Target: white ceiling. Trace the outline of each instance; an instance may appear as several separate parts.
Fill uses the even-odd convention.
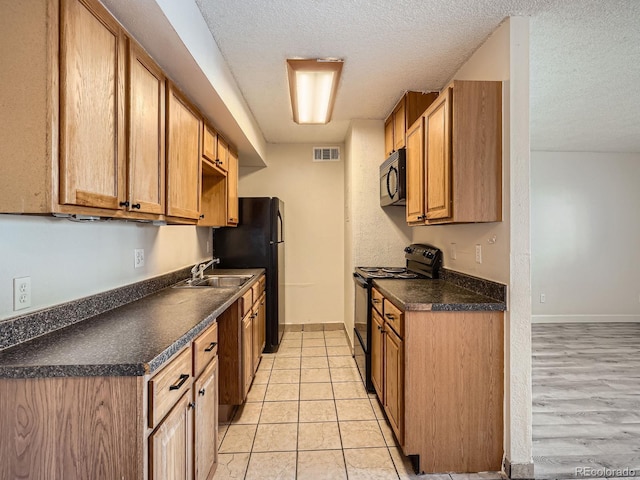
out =
[[[199,7],[238,85],[268,142],[343,142],[352,118],[385,118],[405,90],[431,91],[440,89],[506,16],[520,15],[531,16],[531,148],[545,150],[640,151],[640,0],[395,0],[314,0],[280,1],[195,0]],[[301,126],[293,123],[288,95],[285,59],[293,57],[338,57],[346,60],[331,123],[325,126]]]
[[[566,0],[558,2],[549,9],[532,18],[530,26],[531,38],[530,48],[531,144],[533,150],[640,152],[640,0]]]

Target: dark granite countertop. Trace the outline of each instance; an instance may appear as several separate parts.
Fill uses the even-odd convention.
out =
[[[253,274],[254,278],[240,288],[166,288],[146,297],[10,348],[0,351],[0,377],[12,378],[71,376],[138,376],[154,372],[175,353],[190,342],[254,284],[263,269],[248,269],[238,270],[216,269],[215,273],[240,273]]]
[[[479,294],[443,280],[416,279],[391,280],[387,279],[376,279],[373,284],[377,289],[397,307],[406,311],[503,311],[507,309],[505,303]]]

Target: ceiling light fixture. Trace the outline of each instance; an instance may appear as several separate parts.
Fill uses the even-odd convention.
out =
[[[331,119],[337,89],[344,61],[333,59],[287,59],[289,86],[294,121],[299,124],[327,124]]]

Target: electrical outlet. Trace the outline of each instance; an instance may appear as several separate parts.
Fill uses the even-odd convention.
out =
[[[546,299],[546,295],[543,293],[541,293],[540,296],[540,303],[545,303]]]
[[[18,278],[14,278],[14,311],[24,309],[30,307],[32,302],[31,299],[31,277],[22,277]]]
[[[450,256],[452,260],[456,260],[457,258],[457,248],[456,243],[451,243],[450,246]]]
[[[475,247],[475,259],[476,263],[481,264],[482,262],[482,248],[480,244],[476,244]]]
[[[134,268],[139,268],[144,266],[145,264],[144,253],[144,249],[134,249]]]

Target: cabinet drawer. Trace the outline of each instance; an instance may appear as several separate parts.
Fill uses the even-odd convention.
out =
[[[260,286],[259,281],[252,286],[253,298],[254,303],[257,302],[260,297],[261,292],[260,291]]]
[[[218,349],[217,343],[218,341],[218,327],[217,323],[214,323],[205,330],[193,343],[193,375],[195,379],[205,368],[212,359],[217,355]]]
[[[176,403],[179,399],[190,387],[191,371],[191,348],[186,348],[166,366],[149,381],[149,407],[148,411],[149,425],[152,429],[160,422]]]
[[[240,301],[240,316],[243,317],[248,313],[249,313],[252,307],[253,301],[253,289],[249,289],[242,297]]]
[[[264,274],[260,277],[260,278],[258,282],[260,286],[259,293],[262,294],[266,289],[266,278]]]
[[[383,296],[379,291],[374,288],[373,287],[371,292],[372,300],[372,305],[378,312],[382,317],[383,314],[383,301],[384,297]]]
[[[391,303],[388,299],[384,299],[383,306],[384,314],[384,318],[388,325],[402,338],[403,335],[404,312]]]

